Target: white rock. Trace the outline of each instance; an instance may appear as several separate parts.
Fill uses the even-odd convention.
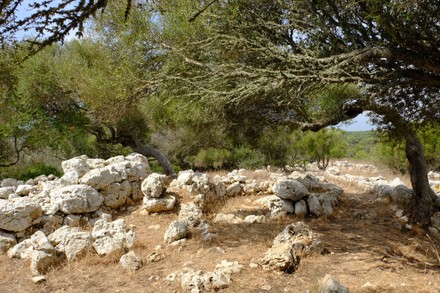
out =
[[[142,266],[142,262],[140,258],[136,255],[134,251],[131,251],[126,254],[122,255],[120,259],[120,263],[125,269],[132,270],[137,270],[141,268]]]
[[[268,207],[270,211],[270,217],[274,219],[277,219],[286,216],[287,214],[291,214],[294,213],[294,208],[293,203],[291,200],[287,200],[280,198],[274,195],[268,203]]]
[[[93,241],[90,233],[83,231],[76,227],[63,226],[48,236],[48,238],[58,251],[64,252],[66,256],[68,261],[74,260],[84,255],[91,250]]]
[[[311,195],[307,200],[308,206],[311,214],[313,214],[317,216],[321,216],[323,213],[323,209],[320,201],[317,195]]]
[[[17,187],[20,183],[21,182],[13,178],[6,178],[1,181],[0,187]]]
[[[302,216],[306,216],[308,211],[307,210],[307,205],[305,201],[303,200],[299,200],[301,201],[296,202],[294,207],[294,211],[295,215]]]
[[[81,184],[79,185],[72,185],[56,189],[51,190],[50,194],[51,200],[53,205],[57,206],[59,210],[66,214],[77,213],[84,213],[96,211],[100,207],[104,200],[104,197],[100,194],[93,188],[86,185]]]
[[[10,195],[14,194],[16,189],[16,187],[14,186],[8,186],[6,187],[0,187],[0,199],[8,199]]]
[[[203,213],[201,209],[197,205],[193,203],[188,203],[190,204],[182,204],[179,213],[178,217],[179,221],[183,222],[187,227],[193,227],[197,225],[201,220],[203,216]]]
[[[245,217],[244,222],[247,223],[251,224],[256,223],[266,223],[267,218],[263,215],[249,215]]]
[[[279,197],[283,199],[288,199],[294,201],[295,201],[302,199],[306,194],[307,196],[308,191],[307,189],[303,184],[296,180],[287,178],[281,178],[277,180],[277,181],[272,187],[273,192]]]
[[[243,219],[233,214],[229,214],[219,213],[214,217],[213,222],[223,222],[231,224],[239,224],[243,223]]]
[[[178,173],[177,182],[180,187],[182,187],[185,185],[190,185],[192,184],[192,180],[195,174],[196,173],[192,170],[184,170],[186,171],[181,171]]]
[[[176,202],[176,196],[167,195],[161,198],[150,198],[144,197],[143,200],[143,205],[141,209],[146,211],[150,213],[169,211],[173,209]]]
[[[149,198],[158,198],[162,196],[166,189],[164,184],[165,178],[166,180],[167,176],[162,174],[152,173],[154,174],[151,174],[142,182],[141,189],[144,195]]]
[[[234,182],[226,188],[226,195],[230,197],[232,197],[238,195],[242,190],[242,186],[241,186],[240,182]]]
[[[60,177],[59,181],[63,187],[64,186],[79,184],[80,175],[79,174],[77,171],[69,171],[65,173],[64,174],[62,177]]]
[[[31,226],[35,220],[42,216],[42,210],[41,206],[36,203],[32,200],[26,197],[18,198],[7,200],[0,199],[0,229],[16,232],[22,231]]]
[[[20,196],[25,196],[29,195],[29,193],[35,189],[35,186],[33,185],[26,184],[22,184],[18,186],[17,187],[15,191],[15,195],[16,194]]]
[[[327,274],[325,277],[318,282],[318,293],[349,293],[349,289],[341,284],[336,278],[332,276]]]
[[[249,195],[251,194],[255,194],[260,191],[259,184],[256,182],[250,182],[252,183],[245,184],[243,187],[243,191],[244,193]]]
[[[30,258],[34,250],[38,250],[51,252],[55,250],[54,246],[51,243],[44,233],[40,231],[36,231],[31,237],[17,244],[13,248],[9,249],[7,253],[9,258],[16,258],[23,259]]]
[[[90,171],[90,167],[87,161],[88,160],[87,156],[83,155],[84,156],[75,157],[71,159],[62,162],[61,164],[64,174],[68,173],[73,171],[77,173],[79,177],[81,177]]]
[[[170,243],[186,238],[187,234],[188,234],[188,230],[186,226],[183,222],[179,221],[173,221],[169,226],[164,235],[164,240],[166,243]]]
[[[120,183],[113,183],[111,184],[103,190],[102,189],[101,193],[104,197],[104,205],[111,208],[117,208],[125,205],[127,199],[130,195],[132,191],[131,188],[131,184],[127,181],[123,181]]]
[[[31,258],[31,264],[30,266],[31,272],[34,276],[38,276],[45,273],[49,270],[57,266],[64,261],[63,255],[59,253],[54,249],[50,251],[46,250],[36,250],[32,251]]]
[[[126,225],[124,219],[119,219],[112,222],[106,222],[102,220],[98,220],[95,224],[92,232],[92,236],[94,240],[93,246],[98,254],[101,255],[107,254],[120,249],[130,249],[133,245],[136,237],[134,232],[130,230],[126,232]]]
[[[80,178],[80,183],[91,186],[97,190],[103,189],[111,184],[116,182],[120,182],[127,179],[127,176],[124,165],[109,165],[109,166],[93,169],[85,174],[84,176]]]
[[[334,166],[333,166],[331,167],[330,167],[326,169],[326,173],[333,175],[340,175],[340,171],[338,167]]]

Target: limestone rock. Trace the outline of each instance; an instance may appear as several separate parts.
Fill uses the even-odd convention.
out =
[[[135,271],[136,270],[140,269],[142,266],[142,262],[140,258],[136,255],[134,251],[131,251],[126,254],[122,255],[120,259],[120,264],[126,269]]]
[[[311,214],[313,214],[317,216],[321,216],[324,212],[320,201],[317,195],[311,195],[307,200],[308,206]]]
[[[104,197],[100,194],[93,188],[83,184],[78,185],[72,185],[56,189],[53,189],[50,193],[51,200],[53,205],[57,206],[59,210],[66,214],[77,213],[84,213],[96,211],[100,207],[104,200]]]
[[[243,223],[243,219],[233,214],[227,214],[219,213],[214,217],[213,222],[222,222],[230,224],[239,224]]]
[[[41,206],[36,203],[32,200],[26,197],[21,198],[15,198],[10,200],[6,200],[0,199],[0,229],[8,231],[19,232],[24,230],[32,225],[35,220],[42,216],[42,210]]]
[[[226,188],[226,196],[232,197],[238,195],[242,190],[242,188],[240,182],[235,182]]]
[[[213,272],[207,272],[199,270],[195,270],[187,268],[180,276],[180,283],[183,290],[190,292],[205,292],[216,291],[229,287],[232,282],[232,274],[239,273],[243,267],[236,262],[229,262],[224,260],[217,266]]]
[[[82,177],[80,179],[80,183],[91,186],[97,190],[103,189],[111,184],[116,182],[120,182],[127,179],[127,176],[124,165],[118,165],[114,164],[116,165],[111,165],[99,168],[93,169],[88,172]]]
[[[331,167],[330,167],[326,169],[326,173],[333,175],[340,175],[340,171],[338,167],[334,166],[333,166]]]
[[[127,199],[130,195],[132,190],[131,191],[131,186],[129,182],[127,181],[123,181],[120,183],[113,183],[104,189],[101,193],[104,197],[104,205],[111,208],[117,208],[125,205]]]
[[[318,293],[349,293],[349,289],[341,284],[335,277],[328,274],[325,277],[318,282]]]
[[[17,241],[14,235],[12,234],[0,232],[0,254],[6,253],[8,249],[12,247],[17,244]]]
[[[303,200],[299,200],[301,201],[296,202],[294,207],[294,211],[295,215],[300,216],[306,216],[308,211],[307,209],[307,205],[305,201]]]
[[[171,243],[178,240],[186,238],[187,234],[188,234],[188,230],[186,226],[183,222],[179,221],[173,221],[169,226],[165,233],[164,237],[164,241],[167,243]]]
[[[25,196],[29,195],[29,193],[35,189],[35,187],[34,185],[26,184],[22,184],[16,187],[15,194],[19,196]]]
[[[59,265],[64,261],[64,257],[62,253],[60,253],[55,250],[50,251],[44,250],[33,250],[31,257],[31,273],[35,276],[46,273],[50,269],[55,267]]]
[[[76,227],[63,226],[48,236],[48,238],[58,251],[64,252],[66,256],[68,261],[74,260],[82,256],[89,251],[92,247],[93,240],[91,235],[87,232],[82,231]]]
[[[192,170],[186,170],[184,171],[180,171],[177,178],[177,182],[180,187],[183,187],[184,185],[188,185],[192,184],[192,180],[195,174],[196,173]]]
[[[81,177],[87,173],[89,170],[90,172],[90,167],[87,161],[87,156],[83,155],[84,156],[75,157],[71,159],[62,162],[61,164],[64,174],[68,173],[73,171],[77,173],[79,177]]]
[[[135,239],[135,234],[132,230],[126,231],[126,224],[123,219],[119,219],[112,222],[106,222],[102,220],[98,220],[95,224],[92,232],[92,236],[94,240],[93,245],[94,248],[99,255],[107,254],[120,249],[129,249],[133,246]]]
[[[272,247],[268,250],[263,258],[258,261],[261,266],[265,269],[272,269],[289,273],[294,272],[299,262],[299,257],[307,256],[313,254],[321,254],[325,251],[322,242],[317,237],[309,228],[307,225],[302,222],[296,222],[285,227],[285,229],[274,239]]]
[[[16,187],[21,184],[20,181],[17,180],[13,178],[5,178],[7,179],[3,179],[0,184],[0,187]]]
[[[258,223],[266,223],[267,218],[263,215],[249,215],[245,217],[244,222],[249,224]]]
[[[279,219],[277,218],[283,217],[289,213],[291,213],[290,214],[294,212],[294,208],[293,203],[291,200],[286,200],[276,196],[272,196],[268,203],[268,207],[270,211],[270,217],[274,219]]]
[[[166,189],[164,183],[167,177],[166,175],[154,173],[150,175],[142,182],[141,188],[143,193],[146,197],[153,198],[157,198],[161,197],[165,190]]]
[[[201,209],[197,205],[193,203],[188,203],[190,204],[182,204],[179,213],[178,217],[179,221],[183,222],[187,227],[193,227],[197,225],[201,220],[203,216],[203,213]]]
[[[16,187],[14,186],[9,186],[5,187],[0,187],[0,199],[8,199],[10,195],[14,194]]]
[[[409,188],[404,185],[398,185],[394,187],[394,191],[392,199],[395,203],[404,205],[409,203],[413,195],[413,191]]]
[[[171,195],[167,195],[161,198],[152,198],[144,197],[143,202],[142,210],[144,210],[150,213],[154,213],[158,212],[169,211],[173,209],[176,202],[176,197]]]
[[[279,178],[275,184],[272,187],[273,192],[280,198],[295,201],[302,199],[306,194],[307,196],[308,191],[307,189],[303,184],[296,180],[288,178]]]

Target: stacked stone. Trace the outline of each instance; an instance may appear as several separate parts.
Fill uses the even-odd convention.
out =
[[[166,185],[168,178],[166,175],[159,174],[157,173],[153,173],[146,178],[142,183],[141,188],[144,196],[143,201],[142,212],[147,213],[153,213],[169,211],[173,210],[176,202],[176,197],[173,195],[166,192],[167,190]]]

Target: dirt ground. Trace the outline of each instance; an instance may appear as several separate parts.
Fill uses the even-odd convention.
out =
[[[379,201],[370,193],[366,193],[354,186],[347,186],[337,183],[345,190],[333,215],[327,218],[308,218],[302,219],[292,216],[262,224],[217,224],[210,221],[211,215],[206,215],[212,231],[217,233],[218,237],[210,243],[203,242],[196,230],[182,246],[172,247],[163,244],[163,235],[170,222],[177,219],[177,213],[142,215],[138,205],[133,211],[117,214],[115,218],[124,218],[128,226],[133,224],[138,239],[133,250],[145,261],[143,267],[135,272],[125,270],[118,262],[123,252],[101,257],[91,253],[81,259],[56,268],[48,273],[46,282],[37,285],[32,282],[28,263],[22,260],[10,259],[5,255],[0,255],[0,292],[183,292],[178,283],[165,282],[165,277],[180,270],[185,266],[210,271],[223,260],[238,261],[243,267],[242,273],[233,275],[233,284],[220,292],[315,292],[317,281],[327,274],[334,275],[353,292],[440,292],[440,239],[433,235],[429,236],[421,229],[414,226],[412,230],[404,229],[395,216],[395,208],[392,204]],[[292,274],[281,273],[249,267],[251,260],[261,258],[271,245],[274,238],[285,226],[299,220],[304,221],[320,238],[329,252],[325,255],[302,258],[298,269]],[[219,212],[241,215],[262,214],[268,212],[253,202],[261,196],[256,195],[231,198],[216,208]],[[154,252],[162,256],[159,262],[146,262],[147,257]]]

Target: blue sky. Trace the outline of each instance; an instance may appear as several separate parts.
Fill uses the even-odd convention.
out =
[[[367,113],[364,113],[349,121],[351,122],[340,123],[335,127],[343,130],[350,131],[364,131],[376,129],[375,128],[370,122],[369,124],[369,119],[366,114]]]

